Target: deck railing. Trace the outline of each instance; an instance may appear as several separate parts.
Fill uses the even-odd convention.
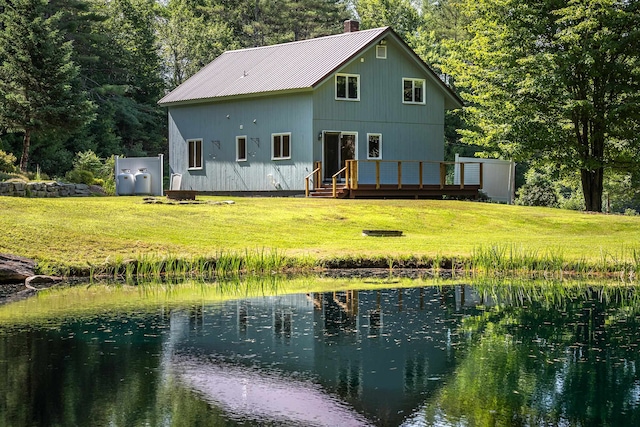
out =
[[[357,190],[361,187],[390,190],[408,188],[412,189],[455,188],[463,189],[467,186],[474,186],[483,187],[483,162],[448,162],[405,160],[347,160],[344,167],[331,176],[333,197],[337,197],[338,187],[338,182],[344,182],[344,188]],[[314,171],[305,177],[305,194],[309,196],[310,186],[309,182],[312,176],[315,187],[321,180],[322,164],[316,161]]]
[[[479,162],[446,162],[403,160],[394,161],[390,160],[351,160],[346,162],[350,167],[351,173],[349,181],[351,188],[356,189],[361,185],[375,185],[376,189],[393,186],[400,189],[408,185],[422,189],[426,186],[438,185],[442,190],[447,186],[456,186],[463,190],[466,185],[478,185],[481,189],[483,185],[483,164]]]

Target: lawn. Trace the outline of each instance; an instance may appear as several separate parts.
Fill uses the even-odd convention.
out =
[[[602,260],[603,254],[614,257],[627,257],[640,250],[640,217],[594,214],[552,209],[457,201],[427,200],[354,200],[283,198],[201,197],[205,204],[188,205],[144,204],[142,197],[110,197],[39,199],[0,197],[0,252],[35,258],[42,263],[65,265],[98,264],[114,258],[129,258],[147,254],[182,256],[211,255],[232,251],[276,250],[287,255],[323,259],[350,257],[467,257],[480,247],[503,245],[541,254],[550,252],[568,259]],[[363,229],[391,229],[404,231],[403,237],[366,237],[361,234]],[[214,204],[231,199],[235,204]]]

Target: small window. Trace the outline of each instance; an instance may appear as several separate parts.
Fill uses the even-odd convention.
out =
[[[336,74],[336,78],[335,82],[336,86],[336,99],[341,100],[350,100],[359,101],[359,75],[345,74]]]
[[[387,46],[385,45],[377,45],[376,48],[376,58],[379,59],[387,59]]]
[[[375,133],[377,134],[367,134],[368,145],[367,152],[367,159],[382,159],[382,134]]]
[[[202,169],[203,161],[202,139],[193,139],[187,140],[188,150],[188,169]]]
[[[278,134],[272,134],[272,160],[291,159],[291,133],[280,133]]]
[[[424,104],[425,102],[425,97],[424,90],[427,82],[423,79],[419,79],[403,78],[403,103]]]
[[[247,137],[245,136],[237,136],[236,139],[236,160],[240,162],[241,161],[246,161],[247,159]]]

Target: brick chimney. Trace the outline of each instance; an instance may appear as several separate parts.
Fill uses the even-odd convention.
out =
[[[359,21],[349,19],[344,21],[344,33],[347,33],[359,31]]]

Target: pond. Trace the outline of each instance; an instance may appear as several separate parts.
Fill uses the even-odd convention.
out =
[[[596,285],[555,282],[482,284],[391,280],[351,282],[328,292],[326,283],[310,292],[288,293],[299,288],[286,283],[214,285],[162,286],[84,285],[48,290],[34,298],[0,306],[0,425],[13,426],[266,426],[476,426],[495,425],[640,426],[640,289],[626,285]]]

